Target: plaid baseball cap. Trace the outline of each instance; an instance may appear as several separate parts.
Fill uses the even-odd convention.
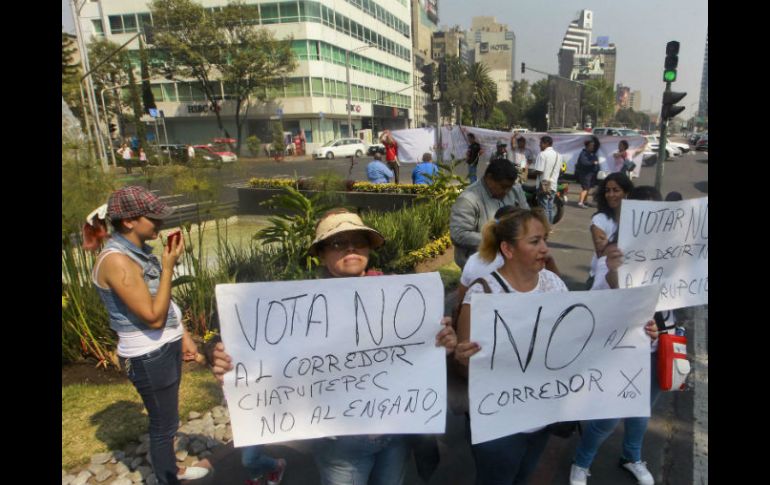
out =
[[[174,208],[169,206],[145,188],[140,186],[128,186],[113,192],[109,198],[107,214],[110,219],[128,219],[143,216],[154,219],[162,220],[167,218],[174,212]]]

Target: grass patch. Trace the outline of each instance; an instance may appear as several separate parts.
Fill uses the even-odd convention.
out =
[[[148,418],[139,394],[130,382],[119,384],[95,385],[83,384],[73,384],[62,388],[62,467],[66,470],[88,463],[93,454],[120,449],[131,442],[137,442],[140,436],[147,432]],[[208,369],[198,369],[182,373],[179,400],[180,420],[184,423],[190,411],[204,412],[221,403],[223,398],[223,392]]]
[[[462,271],[456,263],[453,261],[439,268],[438,271],[439,272],[446,291],[450,291],[457,287],[459,284]]]

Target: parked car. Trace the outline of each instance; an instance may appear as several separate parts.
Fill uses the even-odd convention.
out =
[[[348,156],[362,157],[364,153],[368,152],[367,147],[362,140],[355,138],[343,138],[328,142],[315,150],[314,149],[313,156],[315,158],[323,158],[332,159],[336,157],[350,157]]]
[[[708,150],[708,132],[706,132],[697,140],[695,149],[699,151],[702,150]]]
[[[232,152],[225,150],[221,147],[217,147],[210,145],[194,145],[194,149],[196,150],[196,156],[203,156],[207,160],[215,161],[217,156],[221,162],[233,162],[237,161],[237,156]]]
[[[380,143],[376,143],[369,146],[367,150],[367,154],[372,157],[375,153],[379,153],[383,155],[385,154],[385,147],[384,145]]]
[[[653,159],[657,160],[657,156],[659,148],[659,141],[657,135],[648,135],[644,137],[648,140],[647,150],[643,154],[643,160]],[[667,142],[666,147],[667,159],[673,159],[677,154],[681,154],[680,150],[672,146]]]
[[[615,127],[599,127],[593,129],[592,134],[597,135],[620,136],[626,136],[628,135],[623,135],[621,130],[625,130],[625,128]]]
[[[162,154],[166,156],[170,156],[172,160],[183,163],[187,161],[187,146],[183,144],[160,144],[159,148]]]
[[[214,152],[209,146],[205,145],[194,145],[195,153],[196,158],[200,158],[207,162],[222,163],[223,161],[222,157]]]

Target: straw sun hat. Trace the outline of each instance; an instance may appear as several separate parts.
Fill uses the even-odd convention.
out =
[[[380,247],[384,242],[384,237],[377,231],[366,226],[358,215],[350,212],[345,211],[330,214],[320,220],[316,228],[316,236],[309,249],[309,253],[314,256],[318,255],[317,251],[319,244],[337,234],[352,231],[363,231],[367,233],[372,249]]]

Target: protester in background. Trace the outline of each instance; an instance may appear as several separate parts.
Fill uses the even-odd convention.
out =
[[[142,147],[140,147],[139,150],[139,158],[140,164],[143,168],[144,167],[148,164],[148,159],[146,153]]]
[[[479,143],[477,143],[474,133],[467,133],[468,148],[466,154],[466,162],[468,165],[468,178],[471,185],[477,181],[477,169],[480,156],[482,149]]]
[[[617,232],[620,213],[620,204],[633,188],[633,184],[627,176],[619,172],[610,174],[599,183],[594,197],[597,204],[597,211],[592,217],[590,229],[594,250],[589,271],[589,278],[586,284],[590,290],[595,276],[597,259],[602,255],[610,237]]]
[[[117,353],[122,366],[142,398],[149,417],[150,453],[153,470],[160,485],[179,484],[179,480],[202,478],[209,472],[207,468],[192,466],[178,466],[174,448],[174,437],[179,427],[178,400],[182,361],[196,360],[197,346],[183,326],[181,310],[171,299],[171,285],[174,266],[184,250],[184,243],[180,237],[164,247],[160,262],[146,242],[157,238],[164,219],[172,214],[173,210],[145,188],[132,185],[113,192],[107,204],[107,215],[115,231],[97,258],[93,269],[92,280],[108,313],[110,326],[118,335]]]
[[[394,178],[394,172],[386,165],[382,161],[382,157],[379,153],[375,153],[371,162],[367,166],[367,177],[370,182],[375,184],[386,183],[390,183]]]
[[[358,435],[321,438],[313,443],[314,457],[320,473],[322,485],[381,485],[402,485],[404,478],[410,450],[407,435],[393,434],[389,435]],[[316,237],[309,249],[309,254],[320,257],[322,267],[322,278],[379,276],[381,272],[367,269],[370,251],[383,245],[384,239],[380,233],[366,226],[358,215],[349,212],[345,209],[335,209],[322,216],[316,228]],[[212,371],[221,384],[224,374],[233,369],[231,357],[225,352],[224,346],[220,341],[214,350]],[[444,317],[440,323],[441,327],[436,336],[436,345],[445,347],[448,354],[454,350],[457,340],[449,317]]]
[[[412,173],[412,184],[432,185],[433,179],[439,172],[438,166],[432,161],[432,155],[427,152],[422,155],[422,162],[417,164]]]
[[[541,151],[538,155],[535,164],[532,168],[537,174],[537,179],[536,184],[538,205],[544,209],[549,223],[552,224],[555,215],[554,202],[561,166],[561,155],[552,148],[553,140],[550,136],[543,136],[540,140],[540,145]]]
[[[195,157],[195,149],[192,145],[188,145],[187,148],[187,152],[188,162],[190,162],[194,161]]]
[[[132,163],[133,153],[131,149],[128,144],[124,143],[120,151],[124,164],[127,173],[132,173]]]
[[[380,141],[385,147],[385,157],[388,167],[393,171],[395,184],[399,184],[399,180],[400,164],[398,158],[398,144],[392,136],[389,130],[386,130],[381,134]]]
[[[555,274],[544,268],[549,252],[546,242],[549,231],[549,224],[542,209],[519,209],[486,223],[483,228],[483,238],[479,247],[479,256],[482,261],[492,263],[498,255],[502,255],[503,265],[494,272],[483,277],[487,287],[493,294],[510,293],[531,294],[569,291],[564,282]],[[547,427],[542,426],[471,446],[476,467],[476,485],[506,485],[526,483],[536,467],[541,454],[547,444],[549,433]],[[478,283],[470,286],[464,297],[459,317],[458,330],[458,343],[454,357],[465,367],[469,367],[469,358],[481,349],[478,344],[470,341],[471,325],[479,323],[470,321],[472,295],[485,293],[484,285]]]
[[[528,178],[528,167],[535,162],[535,157],[533,151],[526,147],[526,140],[523,136],[519,136],[517,139],[515,135],[511,137],[511,144],[516,147],[513,151],[512,156],[512,160],[514,164],[518,165],[519,169],[519,183],[523,184],[527,182]],[[515,146],[514,143],[514,138],[515,140]]]
[[[633,159],[637,153],[641,153],[643,149],[634,151],[630,150],[628,142],[625,140],[620,140],[618,144],[618,151],[613,153],[613,160],[614,164],[612,172],[622,172],[630,178],[633,171],[636,167],[636,165],[633,161]]]
[[[576,449],[570,475],[570,485],[586,485],[590,466],[603,442],[609,437],[622,419],[624,423],[624,437],[620,462],[620,466],[632,474],[640,485],[654,485],[654,479],[646,466],[646,462],[641,461],[641,451],[643,440],[650,417],[626,417],[584,421],[580,424],[582,429],[579,443]],[[598,260],[596,266],[596,277],[590,290],[618,289],[618,269],[625,259],[624,253],[617,245],[617,232],[611,236],[611,242],[605,246],[602,256]],[[649,320],[644,328],[651,341],[651,364],[650,405],[652,409],[660,394],[660,388],[657,375],[657,341],[659,329],[654,320]],[[628,200],[661,200],[661,194],[652,186],[639,186],[629,191]],[[660,318],[660,314],[656,314],[656,319]]]
[[[591,206],[586,202],[589,190],[596,184],[596,176],[600,167],[597,153],[600,147],[600,142],[596,136],[591,136],[585,143],[585,147],[579,155],[575,168],[575,175],[581,186],[581,191],[577,205],[582,208],[587,208]]]
[[[450,235],[454,248],[454,259],[459,267],[463,268],[469,256],[477,251],[481,240],[481,229],[487,221],[494,218],[495,211],[506,205],[524,208],[529,208],[526,197],[520,184],[515,184],[518,175],[512,164],[507,160],[495,160],[489,164],[482,179],[468,186],[460,195],[452,206],[450,218]]]
[[[490,157],[490,162],[494,160],[500,159],[504,159],[508,160],[507,147],[507,143],[503,141],[498,141],[496,144],[496,151]]]

